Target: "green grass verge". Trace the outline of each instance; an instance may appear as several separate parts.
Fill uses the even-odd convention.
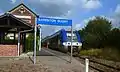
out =
[[[100,49],[91,49],[89,50],[84,50],[80,51],[80,55],[84,55],[93,56],[97,56],[103,51]]]
[[[89,56],[93,56],[99,58],[110,60],[116,61],[120,61],[120,57],[119,54],[120,56],[120,51],[115,48],[110,48],[106,47],[108,48],[99,49],[95,49],[83,50],[80,51],[80,55]]]

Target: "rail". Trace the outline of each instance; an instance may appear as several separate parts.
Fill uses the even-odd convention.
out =
[[[120,68],[118,68],[108,65],[102,63],[92,60],[89,59],[90,62],[95,63],[101,65],[110,69],[114,70],[116,71],[113,72],[117,71],[118,72],[120,72]],[[90,67],[96,70],[102,72],[106,72],[104,70],[97,68],[99,67],[92,66],[90,63],[89,65]],[[78,56],[79,58],[85,60],[85,58],[80,56]]]

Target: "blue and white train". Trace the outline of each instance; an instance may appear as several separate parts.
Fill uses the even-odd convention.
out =
[[[66,31],[63,29],[60,30],[52,35],[47,37],[42,40],[42,45],[43,45],[47,44],[48,48],[54,49],[57,50],[64,52],[70,52],[71,50],[71,31]],[[80,37],[80,33],[79,35],[78,31],[73,31],[73,38],[72,42],[73,40],[72,46],[73,44],[73,53],[76,53],[74,54],[79,53],[80,50],[82,46],[81,38]]]

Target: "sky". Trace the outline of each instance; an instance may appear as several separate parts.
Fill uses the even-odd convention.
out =
[[[105,17],[112,22],[113,27],[117,27],[120,28],[120,0],[1,0],[0,5],[0,14],[2,14],[10,10],[22,2],[21,1],[23,1],[23,3],[27,6],[37,14],[42,17],[42,16],[58,18],[63,18],[72,19],[73,23],[73,29],[75,30],[79,30],[85,27],[88,21],[95,18],[95,16],[101,16]],[[42,34],[44,37],[48,35],[50,35],[62,28],[64,28],[68,30],[70,30],[70,27],[66,27],[62,26],[63,27],[57,26],[43,25],[41,26],[42,28]]]

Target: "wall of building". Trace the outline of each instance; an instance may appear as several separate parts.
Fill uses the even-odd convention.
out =
[[[35,25],[35,16],[28,10],[23,6],[21,6],[17,8],[11,12],[14,16],[23,20],[27,22],[32,25]]]
[[[0,56],[17,56],[17,45],[0,45]]]
[[[0,56],[18,56],[18,51],[17,53],[18,49],[17,51],[17,45],[0,45]],[[22,52],[22,45],[20,45],[20,55]]]

